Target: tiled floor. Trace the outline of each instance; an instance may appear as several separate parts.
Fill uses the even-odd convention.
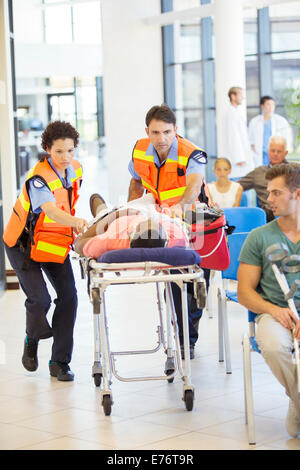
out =
[[[33,373],[26,372],[21,363],[24,333],[24,297],[21,291],[5,292],[0,298],[0,449],[42,449],[46,450],[63,449],[137,449],[169,450],[184,449],[224,449],[249,450],[244,416],[241,338],[247,327],[246,310],[234,304],[229,308],[233,371],[232,375],[226,375],[224,364],[218,363],[216,311],[212,319],[205,314],[200,323],[200,336],[196,349],[196,356],[192,363],[192,381],[195,387],[194,411],[187,412],[182,401],[182,382],[178,376],[172,384],[160,381],[125,383],[114,379],[112,386],[114,402],[111,417],[105,417],[100,402],[100,390],[94,386],[91,374],[93,359],[93,328],[92,307],[87,296],[85,280],[81,280],[78,264],[74,261],[79,297],[79,307],[75,333],[75,342],[73,358],[71,366],[76,376],[73,383],[63,383],[49,377],[48,364],[51,339],[39,342],[39,369]],[[112,287],[107,293],[107,300],[112,348],[153,348],[157,340],[155,333],[157,322],[154,308],[156,304],[152,286]],[[253,354],[254,397],[257,445],[253,448],[259,450],[300,449],[300,440],[290,438],[285,429],[285,417],[289,400],[272,376],[259,355]],[[163,373],[165,355],[160,351],[154,355],[117,359],[117,369],[120,374],[149,375]],[[89,194],[96,188],[89,185]],[[85,196],[85,205],[89,198]]]

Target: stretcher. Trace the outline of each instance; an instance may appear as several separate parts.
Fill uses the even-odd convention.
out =
[[[187,282],[192,282],[194,287],[194,295],[197,300],[198,309],[204,308],[206,297],[206,287],[202,269],[199,266],[201,259],[198,253],[189,249],[175,247],[173,248],[132,248],[107,252],[97,260],[84,257],[79,258],[82,276],[87,278],[89,299],[93,306],[94,330],[94,361],[92,370],[95,386],[101,387],[101,403],[106,416],[110,416],[113,404],[112,383],[112,376],[124,382],[158,380],[166,380],[171,384],[178,373],[183,381],[183,393],[182,398],[188,411],[193,410],[194,396],[194,389],[191,379],[191,369],[189,349],[188,309],[187,304]],[[138,350],[112,351],[110,347],[109,328],[109,314],[106,303],[105,295],[108,288],[119,285],[133,284],[140,285],[146,283],[155,283],[156,290],[159,324],[157,328],[158,345],[152,349]],[[166,357],[163,374],[152,376],[124,377],[116,371],[116,361],[118,356],[155,353],[163,346]],[[185,361],[182,360],[181,355],[176,314],[172,295],[171,282],[177,284],[181,290],[184,351]],[[166,307],[164,309],[163,286],[165,290]]]
[[[300,287],[300,279],[296,279],[290,287],[286,278],[285,273],[300,273],[300,255],[289,255],[289,248],[283,243],[278,243],[270,246],[266,251],[266,256],[273,270],[274,274],[287,302],[290,309],[294,314],[297,319],[299,319],[297,308],[300,308],[300,305],[296,305],[294,301],[294,296],[296,292]],[[299,397],[300,399],[300,369],[299,346],[299,341],[293,336],[294,351],[294,356],[297,372],[297,386]]]

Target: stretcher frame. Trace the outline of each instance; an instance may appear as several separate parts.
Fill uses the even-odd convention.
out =
[[[157,380],[166,380],[171,384],[178,372],[183,382],[183,394],[182,398],[188,411],[193,410],[194,394],[194,387],[191,380],[191,368],[189,346],[189,334],[187,296],[187,282],[194,282],[194,295],[200,308],[204,308],[206,297],[206,287],[202,269],[197,265],[175,266],[157,262],[111,263],[100,263],[90,258],[79,258],[82,276],[88,278],[88,291],[90,300],[93,305],[94,343],[94,363],[92,369],[92,375],[96,386],[101,387],[101,403],[106,416],[110,416],[113,403],[113,398],[111,386],[113,374],[118,380],[126,382]],[[157,329],[158,339],[158,347],[148,350],[111,351],[108,330],[108,322],[105,295],[107,288],[114,285],[134,284],[155,283],[156,287],[159,324]],[[116,372],[115,363],[115,356],[141,354],[149,354],[157,352],[163,345],[167,358],[165,364],[164,375],[155,376],[123,377]],[[182,362],[176,313],[171,288],[171,282],[176,283],[181,290],[184,355],[185,360]],[[166,309],[163,309],[163,297],[161,289],[163,283],[166,290]]]

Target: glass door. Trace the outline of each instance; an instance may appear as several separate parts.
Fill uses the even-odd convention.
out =
[[[49,121],[54,121],[59,120],[68,122],[76,128],[76,104],[75,95],[72,93],[62,93],[60,94],[56,94],[48,95],[48,107]]]

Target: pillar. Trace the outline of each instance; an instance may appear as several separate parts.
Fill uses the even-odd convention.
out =
[[[136,140],[145,136],[145,116],[150,107],[163,102],[163,74],[162,41],[161,27],[157,25],[146,25],[142,19],[160,14],[160,0],[148,0],[102,0],[101,4],[102,16],[103,48],[103,89],[104,111],[104,124],[106,140],[106,159],[109,182],[109,203],[118,204],[122,200],[127,200],[130,175],[127,168],[132,155],[132,150]],[[99,175],[99,190],[101,193],[101,175]]]
[[[214,24],[215,46],[215,72],[216,106],[217,142],[218,154],[222,154],[223,143],[222,142],[222,122],[223,116],[229,104],[228,91],[232,86],[238,86],[245,90],[246,82],[244,50],[243,11],[242,4],[242,0],[215,0],[214,5]],[[246,118],[246,106],[244,101],[241,111]]]

